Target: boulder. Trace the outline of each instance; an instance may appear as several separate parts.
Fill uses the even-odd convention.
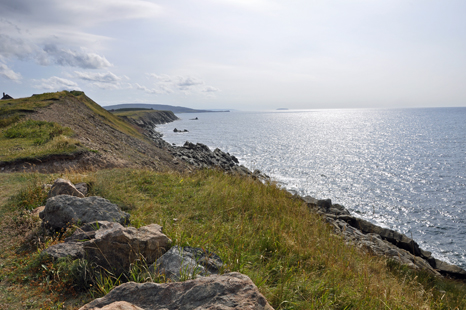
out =
[[[74,196],[82,198],[86,196],[74,186],[70,181],[65,179],[60,178],[56,180],[55,180],[54,184],[53,184],[51,189],[48,194],[48,198],[54,197],[60,195],[67,195]]]
[[[350,212],[344,207],[338,204],[332,204],[331,199],[319,200],[310,196],[304,196],[306,197],[302,197],[302,200],[306,202],[309,208],[326,214],[341,215],[350,215]]]
[[[137,283],[131,282],[125,283],[115,288],[105,296],[97,299],[83,306],[80,310],[85,310],[98,309],[119,301],[125,301],[131,304],[146,310],[174,310],[182,309],[186,310],[195,309],[216,309],[220,310],[235,309],[268,310],[273,310],[273,309],[248,276],[234,272],[222,275],[214,275],[183,282],[178,282],[159,284],[150,282],[148,283]]]
[[[163,274],[168,278],[174,281],[177,281],[181,279],[191,279],[212,274],[218,274],[223,265],[223,263],[219,256],[211,252],[204,250],[200,248],[184,247],[174,246],[156,261],[155,266],[151,266],[151,269],[156,269],[157,273]]]
[[[166,235],[162,233],[162,227],[156,224],[151,224],[137,229],[133,227],[124,227],[117,223],[113,223],[111,226],[100,229],[95,232],[94,238],[83,243],[83,248],[86,254],[86,258],[102,267],[119,274],[127,272],[131,264],[137,260],[142,258],[146,264],[150,265],[166,251],[170,245],[171,241]]]
[[[128,224],[130,215],[128,213],[124,212],[116,205],[101,197],[93,196],[92,197],[80,198],[68,195],[59,195],[48,199],[44,210],[38,216],[44,221],[45,225],[53,229],[58,230],[64,228],[71,223],[90,223],[98,221],[106,221],[117,222],[121,224]]]
[[[83,248],[83,244],[79,242],[66,242],[64,243],[59,243],[51,246],[46,249],[42,252],[50,256],[54,259],[64,258],[65,257],[69,257],[73,259],[81,258],[85,257],[85,253]]]
[[[137,229],[133,227],[124,227],[119,223],[104,221],[100,221],[93,223],[89,223],[78,229],[62,243],[56,244],[51,246],[43,251],[54,258],[59,258],[68,256],[72,258],[84,258],[110,271],[120,274],[128,271],[131,264],[137,260],[143,258],[147,264],[152,264],[163,254],[170,245],[171,241],[167,236],[162,233],[162,227],[155,224],[148,225]]]
[[[463,269],[455,265],[452,265],[437,259],[433,259],[435,260],[435,264],[434,268],[439,271],[442,275],[446,275],[453,278],[458,279],[466,279],[466,271]]]
[[[418,245],[413,239],[409,238],[405,235],[390,229],[383,228],[367,221],[362,219],[351,216],[344,215],[342,216],[338,216],[338,219],[343,220],[352,226],[358,229],[364,233],[372,233],[380,235],[384,239],[388,241],[396,246],[405,250],[416,256],[419,256],[423,258],[429,258],[424,256],[428,253],[421,250]]]

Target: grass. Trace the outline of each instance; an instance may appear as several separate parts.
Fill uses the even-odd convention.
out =
[[[83,103],[97,115],[101,117],[104,122],[114,128],[129,135],[145,141],[148,139],[134,127],[130,124],[119,118],[103,108],[91,99],[84,94],[84,92],[74,91],[69,93],[74,96]]]
[[[44,108],[49,106],[53,103],[62,99],[66,95],[63,91],[58,93],[46,93],[39,95],[34,95],[30,97],[24,98],[5,100],[0,100],[0,128],[4,128],[9,126],[19,121],[29,114],[34,112],[39,109]]]
[[[70,128],[61,126],[56,123],[51,122],[28,120],[15,123],[0,131],[0,161],[9,161],[21,159],[38,158],[48,155],[70,153],[75,152],[82,149],[80,142],[72,138],[73,132]]]
[[[137,227],[152,223],[161,224],[174,245],[201,247],[218,254],[225,262],[224,272],[237,271],[249,276],[275,309],[466,309],[466,284],[459,282],[436,278],[421,272],[415,272],[386,259],[366,254],[348,245],[318,216],[310,212],[300,200],[273,185],[265,185],[251,179],[237,177],[210,170],[191,174],[159,173],[143,170],[115,169],[82,174],[74,173],[64,174],[72,181],[93,183],[91,195],[100,195],[118,204],[132,215],[132,224]],[[106,292],[119,283],[132,279],[139,281],[165,281],[148,274],[145,264],[134,265],[126,276],[97,273],[87,281],[77,281],[83,279],[82,270],[93,270],[84,261],[64,262],[41,261],[36,251],[24,252],[20,257],[13,253],[19,244],[12,242],[6,250],[4,244],[0,260],[6,280],[12,291],[23,294],[22,300],[32,300],[45,305],[45,299],[50,298],[58,302],[73,303],[72,308]],[[0,179],[2,183],[11,182],[17,185],[7,189],[11,192],[17,192],[2,208],[2,222],[21,227],[28,224],[26,209],[44,202],[44,196],[38,192],[41,184],[58,176],[12,174]],[[49,236],[48,244],[61,241]],[[16,298],[9,293],[10,300],[13,305]],[[75,288],[74,295],[70,292],[68,288]],[[33,287],[26,293],[24,287]],[[24,186],[19,190],[20,179]],[[0,305],[5,302],[0,296]]]
[[[53,122],[35,121],[26,119],[28,115],[53,104],[60,104],[68,100],[78,100],[77,104],[83,104],[95,113],[105,123],[117,130],[147,142],[147,138],[135,127],[109,112],[101,107],[82,92],[78,91],[63,91],[61,92],[40,94],[25,98],[6,100],[0,101],[0,162],[7,162],[16,160],[39,159],[49,155],[70,154],[80,151],[87,150],[79,141],[73,138],[74,133],[70,128],[61,126]]]
[[[136,109],[130,108],[132,109],[125,109],[117,110],[114,112],[112,112],[112,114],[120,117],[127,117],[133,119],[138,119],[147,114],[155,113],[159,113],[161,111],[156,110],[146,109]]]

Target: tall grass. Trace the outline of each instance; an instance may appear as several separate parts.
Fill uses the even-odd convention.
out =
[[[255,180],[227,175],[221,172],[209,170],[196,172],[191,174],[159,173],[143,170],[115,169],[82,174],[70,173],[63,176],[75,181],[85,181],[93,184],[90,195],[100,195],[118,204],[132,214],[132,225],[139,226],[154,223],[164,226],[164,231],[173,241],[174,245],[201,247],[216,253],[226,262],[222,272],[236,271],[244,273],[251,278],[275,309],[466,309],[466,284],[433,277],[421,272],[416,272],[387,259],[366,254],[347,244],[317,215],[310,212],[304,203],[287,192],[271,184],[265,185]],[[54,279],[56,273],[72,275],[69,285],[87,286],[86,291],[98,295],[106,292],[119,283],[130,280],[143,281],[165,281],[148,273],[148,266],[139,262],[133,265],[126,275],[121,276],[96,272],[93,277],[83,278],[87,270],[92,270],[87,262],[78,261],[47,264],[49,278]],[[19,208],[28,208],[21,204],[14,204]],[[58,279],[51,284],[60,285]],[[76,283],[80,279],[84,284]]]
[[[202,171],[191,175],[165,174],[136,170],[98,171],[92,178],[95,184],[93,192],[118,203],[132,214],[133,220],[140,225],[155,223],[163,225],[166,233],[177,245],[202,247],[219,254],[226,263],[225,271],[239,271],[251,277],[273,306],[277,309],[446,309],[466,306],[464,285],[454,293],[444,294],[438,286],[420,283],[415,276],[411,277],[394,273],[392,263],[387,263],[386,259],[365,254],[346,244],[319,216],[310,212],[302,201],[273,185],[264,185],[254,180],[231,176],[216,171]]]

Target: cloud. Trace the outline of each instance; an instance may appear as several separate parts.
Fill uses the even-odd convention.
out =
[[[20,20],[26,24],[42,26],[55,25],[72,25],[77,26],[84,25],[88,26],[116,20],[150,18],[159,15],[162,11],[161,6],[150,1],[142,0],[86,0],[74,1],[52,0],[33,1],[27,0],[2,0],[2,16],[13,18]]]
[[[124,76],[120,77],[109,71],[101,73],[87,72],[83,72],[75,71],[75,77],[90,82],[95,86],[102,89],[109,90],[126,89],[130,89],[134,87],[128,83],[123,83],[124,80],[129,80],[128,76]]]
[[[12,70],[6,65],[2,63],[0,63],[0,75],[16,82],[20,82],[18,81],[22,79],[22,77],[20,73],[17,73]]]
[[[75,71],[77,77],[84,80],[97,82],[108,83],[116,83],[122,79],[116,75],[111,72],[101,73],[81,72]]]
[[[92,52],[88,52],[81,48],[78,51],[67,48],[61,48],[54,44],[47,44],[42,48],[36,44],[29,40],[11,36],[4,34],[0,34],[0,55],[7,59],[12,59],[16,58],[22,60],[32,59],[37,63],[41,65],[48,66],[52,64],[63,66],[79,67],[85,69],[98,69],[113,66],[105,57]]]
[[[81,90],[78,85],[78,84],[70,80],[69,80],[55,76],[54,76],[47,79],[36,80],[34,81],[39,82],[42,84],[34,85],[34,88],[49,90]]]
[[[10,58],[15,57],[22,60],[28,58],[37,51],[37,47],[30,43],[19,38],[14,38],[10,36],[4,34],[0,34],[0,55],[6,58]]]
[[[88,53],[83,50],[79,51],[73,51],[69,49],[59,48],[55,45],[49,44],[44,47],[44,51],[49,55],[56,64],[63,66],[67,66],[78,67],[86,69],[98,69],[112,66],[112,64],[104,57],[94,53]]]
[[[180,92],[187,95],[196,93],[200,94],[204,93],[208,93],[212,94],[219,91],[219,89],[209,85],[206,85],[205,81],[197,77],[187,76],[179,76],[159,75],[152,73],[147,75],[154,80],[154,88],[149,88],[137,84],[137,89],[142,90],[148,93],[155,94],[168,94],[178,92]]]

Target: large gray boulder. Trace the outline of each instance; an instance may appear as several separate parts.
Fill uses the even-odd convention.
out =
[[[181,309],[186,310],[197,309],[195,310],[208,309],[225,310],[232,309],[273,310],[264,297],[258,290],[250,278],[242,274],[234,272],[222,275],[214,275],[183,282],[177,282],[161,284],[153,283],[138,283],[130,282],[120,285],[103,297],[95,300],[83,306],[80,310],[85,310],[98,309],[119,301],[125,301],[144,310],[176,310]]]
[[[164,275],[168,278],[174,281],[178,281],[181,279],[193,279],[201,276],[205,276],[213,274],[218,274],[223,265],[221,258],[217,255],[211,252],[199,248],[174,246],[156,261],[155,266],[151,266],[151,270],[155,268],[156,272]]]
[[[100,229],[96,231],[95,238],[84,243],[83,246],[87,259],[98,264],[100,266],[119,274],[127,272],[131,264],[142,258],[147,265],[154,263],[169,248],[171,241],[166,235],[162,233],[162,227],[156,224],[151,224],[137,229],[133,227],[124,227],[116,223],[110,229]]]
[[[56,180],[55,180],[48,194],[48,198],[54,197],[60,195],[66,195],[75,196],[81,198],[85,197],[85,196],[87,192],[87,185],[86,188],[86,193],[82,193],[81,191],[77,189],[75,185],[68,180],[60,178]],[[84,190],[84,186],[80,182],[80,189]]]
[[[162,233],[162,227],[155,224],[148,225],[137,229],[133,227],[124,227],[119,223],[104,221],[89,223],[79,228],[69,237],[63,243],[55,244],[43,251],[54,258],[68,257],[75,258],[85,258],[101,267],[119,274],[127,272],[132,264],[138,259],[142,259],[149,265],[155,262],[166,250],[170,245],[171,241],[166,235]]]
[[[366,234],[370,233],[377,234],[383,239],[388,241],[398,247],[407,251],[416,256],[424,258],[429,258],[430,253],[421,250],[419,246],[413,239],[409,238],[405,235],[390,229],[383,228],[360,218],[349,216],[342,215],[337,218],[346,222],[353,227],[357,228],[362,232]]]
[[[65,228],[71,223],[92,223],[98,221],[104,221],[117,222],[124,225],[128,224],[130,215],[127,213],[122,211],[118,206],[103,198],[95,196],[83,198],[80,198],[68,195],[60,195],[48,199],[44,210],[38,216],[44,221],[45,225],[53,229],[58,230]]]
[[[438,270],[442,275],[446,275],[453,278],[458,279],[466,279],[466,271],[458,266],[449,264],[443,261],[437,259],[433,259],[435,260],[435,264],[434,268]]]

